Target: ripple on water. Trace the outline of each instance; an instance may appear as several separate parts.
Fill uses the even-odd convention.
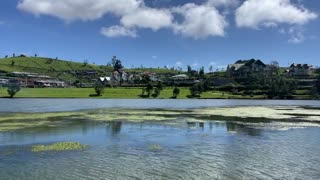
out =
[[[260,129],[250,125],[242,124],[237,126],[225,123],[213,124],[207,121],[198,128],[188,128],[188,126],[175,126],[156,124],[150,125],[146,124],[125,122],[117,126],[117,131],[112,131],[112,127],[96,124],[89,131],[83,132],[83,127],[78,127],[69,131],[58,131],[54,133],[46,134],[42,132],[29,134],[15,132],[17,133],[0,137],[6,138],[2,142],[12,141],[18,144],[26,141],[35,144],[43,143],[47,139],[51,141],[64,138],[90,145],[90,148],[77,152],[55,152],[33,153],[29,151],[31,145],[0,146],[0,177],[6,179],[62,179],[175,179],[282,179],[319,179],[320,165],[320,133],[318,128],[293,129],[288,131],[278,131],[267,129]],[[149,145],[158,145],[162,147],[162,151],[153,151],[149,150]],[[5,152],[15,152],[6,156]],[[229,134],[228,131],[234,131],[236,134]],[[251,133],[252,128],[257,132]]]

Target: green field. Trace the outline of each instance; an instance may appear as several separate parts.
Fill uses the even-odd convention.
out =
[[[142,98],[138,95],[141,95],[142,89],[140,88],[106,88],[103,96],[97,97],[90,97],[91,93],[93,96],[95,93],[93,88],[24,88],[16,94],[15,98],[106,98],[127,99],[131,99]],[[202,93],[200,98],[207,99],[262,99],[264,96],[256,96],[252,97],[248,96],[233,95],[228,93],[218,92],[212,92],[211,91]],[[165,88],[157,99],[168,99],[172,97],[172,88]],[[180,88],[180,94],[177,99],[186,99],[190,93],[189,88]],[[0,90],[0,97],[7,97],[8,95],[6,89],[2,88]],[[150,99],[154,99],[151,96]]]

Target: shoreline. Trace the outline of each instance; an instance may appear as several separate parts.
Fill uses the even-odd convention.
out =
[[[58,98],[63,99],[67,98],[72,99],[72,98],[91,99],[172,99],[173,92],[172,94],[173,89],[168,87],[163,90],[159,96],[155,98],[151,96],[145,98],[140,96],[142,91],[142,88],[130,88],[120,87],[116,88],[106,88],[105,93],[101,96],[95,97],[89,96],[95,93],[93,88],[22,88],[13,98]],[[252,96],[246,95],[247,96],[231,94],[231,92],[215,91],[211,91],[203,92],[200,97],[188,97],[190,94],[189,88],[185,87],[180,87],[180,93],[177,99],[228,99],[261,100],[316,100],[310,96],[304,95],[294,95],[292,99],[269,99],[264,95],[256,95]],[[0,89],[0,98],[9,98],[7,92],[5,88]]]

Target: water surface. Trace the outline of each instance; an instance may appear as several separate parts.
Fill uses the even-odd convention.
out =
[[[245,100],[220,100],[210,99],[206,100],[192,99],[184,99],[180,100],[166,99],[160,100],[162,99],[50,99],[46,98],[42,99],[0,99],[0,112],[46,112],[69,111],[86,110],[90,109],[107,108],[122,108],[126,109],[130,108],[135,109],[152,109],[156,108],[171,109],[190,109],[210,107],[242,106],[307,106],[320,107],[320,101],[314,100]]]
[[[271,126],[252,123],[244,123],[229,121],[202,120],[191,121],[185,116],[174,121],[152,122],[139,122],[135,123],[126,121],[105,122],[85,121],[80,121],[57,127],[41,127],[5,132],[0,132],[0,179],[28,179],[32,180],[43,179],[94,179],[216,179],[320,179],[320,127],[297,126],[282,124],[283,128],[271,128]],[[155,108],[179,109],[249,105],[257,105],[261,106],[272,105],[309,106],[320,107],[319,101],[278,101],[232,100],[113,100],[66,99],[16,99],[0,101],[0,112],[38,112],[77,111],[83,109],[108,108],[138,108],[142,109]],[[35,153],[31,151],[31,146],[39,144],[48,144],[64,141],[80,142],[91,147],[80,151],[48,152]]]

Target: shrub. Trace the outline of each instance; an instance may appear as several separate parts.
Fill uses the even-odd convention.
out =
[[[17,94],[15,93],[18,93],[21,89],[19,84],[18,84],[13,84],[9,86],[7,91],[11,99],[12,98]]]
[[[177,87],[176,86],[173,90],[173,97],[175,100],[180,93],[180,89]]]
[[[103,83],[97,82],[94,87],[95,91],[97,96],[102,96],[104,93],[104,88],[105,88]]]
[[[203,83],[197,83],[195,84],[191,87],[190,87],[189,91],[190,89],[191,96],[195,97],[196,96],[200,96],[201,94],[204,90],[202,84]]]

